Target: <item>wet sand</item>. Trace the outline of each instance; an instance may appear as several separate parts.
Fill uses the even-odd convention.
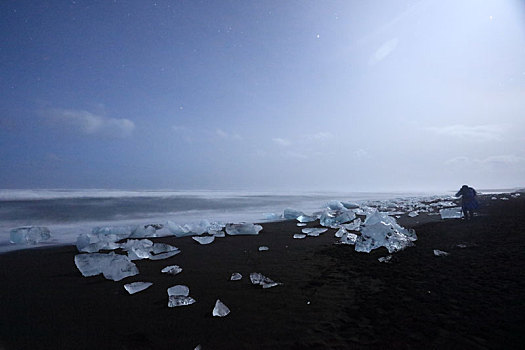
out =
[[[171,243],[181,249],[181,253],[169,259],[158,261],[136,261],[140,274],[115,283],[100,276],[84,278],[74,265],[75,247],[69,246],[19,251],[0,255],[0,349],[193,349],[201,343],[202,349],[466,349],[519,349],[525,346],[525,195],[505,201],[483,197],[480,213],[471,223],[456,219],[442,221],[432,217],[401,218],[402,225],[416,228],[418,239],[415,246],[395,254],[390,264],[380,263],[377,259],[388,254],[384,248],[368,254],[354,252],[353,246],[335,245],[334,230],[301,240],[291,238],[301,230],[293,221],[263,224],[264,229],[259,236],[239,236],[216,239],[211,245],[200,245],[189,238],[163,238],[154,240]],[[187,285],[196,303],[186,307],[168,308],[167,288],[177,284]],[[259,272],[283,284],[268,290],[253,286],[249,280],[249,272]],[[128,295],[122,285],[135,281],[153,281],[153,287],[134,295]],[[217,298],[223,301],[232,311],[227,317],[219,318],[210,315]],[[164,266],[179,264],[184,271],[175,277],[159,273]],[[239,281],[229,281],[232,272],[240,272],[244,277]],[[442,258],[434,256],[434,248],[451,254]],[[269,246],[269,251],[258,252],[258,246]]]

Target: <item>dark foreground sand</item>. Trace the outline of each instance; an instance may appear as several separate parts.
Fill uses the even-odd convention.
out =
[[[291,236],[301,230],[292,222],[265,224],[260,236],[226,237],[204,247],[189,239],[158,239],[180,247],[182,253],[164,261],[137,261],[141,274],[115,283],[100,276],[84,278],[74,265],[75,248],[71,246],[21,251],[0,255],[0,348],[11,349],[193,349],[200,343],[203,349],[386,349],[525,349],[525,201],[523,197],[507,201],[484,199],[481,213],[472,223],[459,220],[433,221],[418,217],[403,224],[415,226],[419,237],[416,246],[395,254],[391,264],[379,263],[377,258],[388,254],[383,249],[367,254],[355,252],[351,246],[334,245],[334,229],[317,238],[294,240]],[[190,286],[190,295],[198,301],[190,306],[168,309],[166,289],[176,283]],[[264,290],[251,284],[248,276],[250,272],[260,272],[285,285]],[[134,281],[152,281],[153,287],[134,295],[128,295],[122,285]],[[232,310],[226,318],[211,317],[211,312],[218,297]],[[178,264],[185,270],[177,276],[162,275],[160,269],[170,264]],[[228,281],[232,272],[241,272],[245,277],[240,281]],[[448,251],[450,256],[434,257],[433,249]],[[259,245],[269,245],[270,251],[258,252]]]

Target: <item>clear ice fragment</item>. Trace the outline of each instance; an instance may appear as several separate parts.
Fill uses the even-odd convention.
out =
[[[419,215],[419,212],[417,211],[412,211],[407,215],[410,217],[415,217]]]
[[[235,281],[240,280],[242,279],[242,275],[239,273],[232,273],[231,277],[230,278],[231,281]]]
[[[320,220],[320,225],[327,227],[335,228],[343,224],[352,221],[357,217],[353,211],[335,212],[326,211],[321,215]]]
[[[27,227],[23,227],[12,229],[10,232],[10,243],[17,244],[27,244],[34,245],[43,241],[50,239],[50,230],[46,227],[37,227],[29,226]]]
[[[317,220],[317,218],[313,216],[303,215],[301,215],[295,219],[301,223],[305,223],[312,222],[316,220]]]
[[[441,256],[445,256],[449,255],[449,253],[444,251],[435,249],[436,250],[433,250],[434,255],[439,257]]]
[[[306,237],[306,234],[294,234],[293,237],[295,239],[302,239]]]
[[[188,296],[189,294],[189,287],[188,287],[184,285],[176,285],[167,289],[168,296]]]
[[[392,255],[386,255],[388,256],[378,258],[378,261],[381,262],[386,263],[390,263],[392,258]]]
[[[240,224],[227,224],[225,229],[227,234],[232,235],[258,235],[258,233],[264,228],[260,225],[259,225],[248,223],[242,223]]]
[[[451,208],[448,208],[440,209],[439,213],[440,213],[442,219],[461,218],[463,217],[463,215],[461,207],[455,207]]]
[[[259,273],[254,272],[250,274],[250,279],[252,284],[256,285],[260,285],[265,289],[280,285],[283,284],[274,281],[260,273]]]
[[[97,253],[77,254],[74,259],[75,264],[84,277],[99,275],[101,272],[105,278],[116,281],[122,280],[123,278],[139,274],[138,267],[126,256],[117,254],[111,252],[108,254]]]
[[[169,296],[168,305],[169,308],[174,307],[190,305],[196,302],[196,300],[191,297],[187,296],[179,296],[171,295],[173,296]]]
[[[223,303],[218,299],[217,300],[215,306],[212,312],[212,315],[216,317],[223,317],[227,316],[230,312],[230,309]]]
[[[129,294],[134,294],[138,292],[142,291],[150,287],[153,283],[149,282],[132,282],[134,283],[125,284],[124,287]]]
[[[309,236],[318,236],[328,230],[327,228],[303,228],[302,231],[305,234]]]
[[[358,218],[349,223],[341,225],[343,227],[347,230],[350,231],[359,231],[361,226],[362,222],[360,218]]]
[[[188,236],[192,234],[188,228],[175,223],[176,222],[171,221],[167,221],[167,226],[170,232],[177,237],[179,237]]]
[[[342,244],[353,245],[355,244],[358,238],[359,237],[355,234],[351,233],[347,233],[341,237],[339,242]]]
[[[182,268],[180,266],[176,265],[170,265],[172,266],[168,266],[162,269],[161,272],[164,273],[172,275],[176,275],[182,272]]]
[[[357,209],[359,208],[359,204],[350,202],[341,202],[342,205],[347,209]]]
[[[296,225],[299,227],[304,227],[308,225],[305,223],[297,223]]]
[[[199,243],[203,245],[209,244],[213,242],[215,238],[215,236],[193,236],[192,239]]]
[[[260,246],[258,249],[258,251],[268,251],[269,249],[269,247],[265,246]]]
[[[285,219],[289,220],[293,220],[298,218],[299,216],[304,215],[304,213],[300,211],[288,208],[286,210],[285,208],[283,215]]]
[[[331,201],[326,204],[326,207],[331,210],[338,210],[345,209],[344,205],[341,202],[337,201],[333,200],[335,201]]]

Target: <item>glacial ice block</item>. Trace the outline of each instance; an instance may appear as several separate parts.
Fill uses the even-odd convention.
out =
[[[276,282],[265,276],[260,273],[252,272],[254,273],[250,273],[250,279],[253,285],[260,285],[265,289],[280,285],[283,283]]]
[[[176,285],[167,289],[168,296],[188,296],[189,294],[189,287],[188,287],[184,285]]]
[[[288,220],[292,220],[296,219],[300,216],[304,215],[304,213],[300,211],[288,208],[286,209],[285,209],[283,214],[284,218]]]
[[[224,317],[226,316],[230,313],[230,309],[223,303],[218,299],[217,300],[215,306],[212,312],[212,315],[215,317]]]
[[[203,245],[209,244],[213,242],[215,238],[215,236],[194,236],[191,238],[200,244]]]
[[[190,231],[187,227],[183,227],[179,225],[172,221],[167,221],[167,223],[166,224],[169,230],[174,236],[179,237],[188,236],[193,234]]]
[[[180,266],[176,265],[170,265],[172,266],[167,266],[160,271],[163,273],[169,274],[172,275],[176,275],[182,272],[182,268]]]
[[[127,256],[116,254],[113,251],[108,254],[97,253],[77,254],[74,259],[75,264],[84,277],[99,275],[101,272],[105,278],[116,281],[121,280],[126,277],[137,275],[139,272],[136,266]]]
[[[46,227],[37,227],[30,226],[26,227],[22,227],[13,229],[10,232],[10,242],[16,244],[29,244],[34,245],[43,241],[47,240],[51,237],[50,230]]]
[[[357,217],[353,211],[335,212],[326,211],[321,215],[320,222],[321,226],[336,228],[343,224],[352,221]]]
[[[351,222],[350,223],[341,225],[343,227],[347,230],[350,231],[359,231],[361,226],[362,222],[360,218],[356,218],[358,219],[355,219]]]
[[[455,207],[451,208],[445,208],[440,210],[439,212],[441,216],[442,219],[461,218],[463,217],[463,215],[461,207]]]
[[[133,283],[125,284],[124,287],[129,294],[134,294],[138,292],[142,291],[150,287],[153,283],[149,282],[131,282]]]
[[[231,281],[235,281],[243,279],[242,278],[242,274],[238,273],[232,273],[231,277],[230,278]]]
[[[225,229],[227,234],[232,235],[258,235],[258,233],[264,228],[260,225],[259,225],[248,223],[242,223],[240,224],[227,224]]]
[[[341,202],[335,200],[328,202],[326,205],[327,208],[331,210],[340,210],[345,209],[344,205]]]
[[[84,234],[81,234],[77,237],[76,246],[79,252],[95,253],[101,250],[114,250],[120,248],[120,244],[115,242],[120,239],[118,235],[112,234],[107,235],[99,234],[88,233]]]
[[[190,305],[196,302],[196,300],[191,297],[187,296],[178,296],[172,295],[174,296],[169,296],[168,303],[168,307],[172,307],[185,306]]]
[[[342,236],[341,237],[339,241],[341,244],[354,245],[355,245],[356,242],[358,238],[357,234],[349,233],[348,232]]]
[[[302,231],[305,235],[316,237],[325,232],[329,229],[326,228],[303,228]]]

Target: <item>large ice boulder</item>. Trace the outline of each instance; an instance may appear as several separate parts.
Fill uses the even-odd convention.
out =
[[[33,245],[47,240],[51,238],[50,231],[47,227],[37,227],[29,226],[27,227],[23,227],[12,229],[10,232],[10,242],[14,244],[28,244]]]
[[[113,251],[108,254],[98,253],[77,254],[74,258],[75,264],[84,277],[88,277],[97,275],[102,273],[105,278],[116,281],[122,280],[124,278],[131,276],[137,275],[139,272],[137,267],[127,256],[116,254]]]

